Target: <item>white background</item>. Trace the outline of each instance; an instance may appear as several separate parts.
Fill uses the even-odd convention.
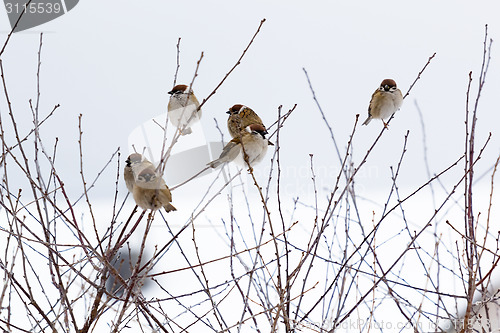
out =
[[[401,181],[416,185],[427,179],[424,169],[420,119],[414,105],[415,100],[419,103],[425,124],[431,173],[437,173],[463,152],[465,97],[469,70],[473,72],[475,90],[481,62],[485,23],[489,25],[489,36],[494,39],[500,34],[496,14],[500,6],[495,1],[454,1],[384,2],[362,1],[349,2],[257,1],[224,1],[179,3],[126,1],[113,2],[85,1],[63,16],[42,26],[14,35],[3,57],[11,98],[19,120],[31,121],[27,101],[36,97],[35,80],[39,32],[45,32],[42,54],[41,94],[41,114],[47,114],[55,104],[62,104],[53,120],[45,124],[41,134],[50,142],[57,136],[60,140],[58,164],[62,172],[68,172],[66,183],[77,191],[81,188],[80,182],[69,173],[79,169],[76,146],[78,114],[83,114],[84,155],[90,162],[86,167],[89,177],[101,169],[113,151],[121,147],[123,161],[128,153],[127,144],[128,135],[136,126],[165,111],[176,65],[176,42],[181,37],[181,65],[178,82],[191,83],[197,59],[204,54],[194,89],[200,100],[208,95],[237,60],[262,18],[267,18],[262,30],[241,64],[205,106],[202,125],[209,140],[221,140],[212,118],[224,126],[227,108],[236,103],[246,104],[258,112],[267,124],[274,122],[279,104],[286,110],[297,104],[297,108],[282,132],[282,160],[285,167],[308,168],[309,154],[314,154],[317,166],[333,167],[336,175],[338,162],[327,130],[312,99],[302,68],[308,71],[320,103],[331,125],[341,150],[345,147],[357,113],[364,121],[370,96],[383,78],[394,78],[404,94],[429,57],[436,51],[436,56],[408,98],[366,167],[379,175],[363,186],[369,189],[390,175],[388,166],[396,163],[400,153],[404,134],[410,130],[407,161],[413,172],[401,176]],[[499,120],[495,100],[500,87],[495,42],[492,61],[480,105],[477,141],[482,143],[490,130],[494,132]],[[359,160],[382,126],[378,121],[359,129],[354,146],[355,159]],[[483,166],[486,170],[500,151],[498,139],[493,135],[490,150],[492,158]],[[0,28],[5,38],[9,28],[7,17],[3,12]],[[107,197],[106,189],[98,187],[94,193]]]
[[[363,212],[368,217],[384,203],[391,184],[389,166],[396,166],[403,148],[404,135],[409,131],[408,150],[398,184],[403,194],[408,194],[429,179],[425,166],[421,119],[414,105],[417,101],[422,111],[426,134],[427,155],[431,175],[444,169],[463,154],[465,102],[469,71],[473,72],[473,99],[477,90],[486,23],[491,38],[498,40],[500,36],[498,17],[500,6],[497,1],[394,1],[390,2],[372,1],[193,1],[189,2],[143,1],[108,1],[86,0],[60,18],[28,31],[14,34],[2,58],[10,95],[20,128],[26,130],[32,126],[28,100],[36,98],[36,76],[39,33],[43,31],[40,113],[45,116],[56,104],[62,104],[56,115],[41,128],[42,136],[49,147],[56,137],[60,139],[56,164],[71,195],[81,194],[78,146],[78,115],[83,114],[83,141],[86,176],[92,179],[119,146],[122,166],[129,152],[128,137],[132,130],[149,119],[165,112],[176,66],[176,43],[181,36],[181,66],[177,82],[188,84],[192,79],[197,60],[205,53],[193,88],[200,101],[212,91],[239,57],[264,17],[266,22],[241,64],[205,106],[201,125],[208,141],[220,141],[220,135],[214,124],[214,117],[225,134],[226,110],[235,103],[242,103],[254,109],[268,125],[275,121],[279,104],[285,111],[298,104],[281,133],[281,158],[284,194],[287,198],[312,195],[309,154],[313,153],[320,189],[331,189],[339,169],[339,162],[326,127],[312,98],[303,69],[307,69],[318,98],[343,154],[357,114],[364,121],[370,96],[384,78],[394,78],[404,94],[432,53],[436,52],[436,56],[411,92],[357,178],[358,194],[370,203]],[[493,135],[489,147],[476,171],[477,178],[490,168],[500,152],[498,94],[500,90],[499,51],[494,41],[490,67],[478,110],[477,144],[482,146],[490,131]],[[179,225],[184,223],[183,211],[189,213],[193,198],[200,199],[203,181],[197,180],[174,192],[174,204],[179,210]],[[353,158],[356,165],[381,130],[381,121],[373,121],[369,126],[356,129]],[[91,194],[105,208],[113,197],[116,168],[116,159]],[[442,179],[448,191],[464,170],[460,167]],[[7,16],[3,11],[0,15],[1,36],[5,38],[10,30]],[[264,179],[269,166],[270,155],[255,170]],[[481,198],[487,198],[488,175],[477,187]],[[409,214],[416,224],[422,226],[428,217]],[[7,108],[3,100],[0,111],[4,120]],[[418,213],[422,208],[417,204],[407,209]],[[120,183],[120,198],[125,196],[125,185]]]

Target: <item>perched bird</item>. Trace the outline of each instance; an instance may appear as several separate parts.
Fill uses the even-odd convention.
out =
[[[363,125],[367,125],[373,118],[381,119],[384,124],[384,127],[387,127],[387,123],[383,120],[386,119],[393,115],[397,110],[399,110],[403,102],[403,97],[401,91],[398,89],[395,81],[391,79],[385,79],[381,82],[380,86],[372,95],[368,110],[368,118],[364,121]]]
[[[126,161],[126,166],[124,172],[124,176],[127,188],[132,194],[137,205],[144,209],[158,210],[163,206],[168,213],[177,209],[170,203],[172,200],[171,192],[161,176],[155,169],[154,165],[140,154],[134,153],[129,156]]]
[[[133,188],[135,181],[134,173],[133,172],[132,165],[136,165],[142,162],[142,155],[137,153],[132,153],[126,160],[126,165],[124,169],[124,178],[126,186],[129,192],[131,193],[133,192]]]
[[[200,104],[197,99],[192,90],[188,89],[188,85],[175,85],[172,90],[167,93],[171,95],[168,104],[168,114],[170,121],[173,125],[181,130],[181,135],[186,135],[192,133],[191,125],[200,120],[202,114],[201,109],[199,109]]]
[[[232,138],[238,137],[244,133],[248,125],[256,124],[262,126],[264,134],[268,133],[260,117],[250,108],[244,105],[239,104],[235,104],[225,113],[229,114],[227,124],[229,132]]]
[[[254,124],[247,126],[240,136],[233,138],[224,148],[219,158],[207,164],[209,167],[216,168],[222,164],[232,161],[242,166],[247,167],[249,163],[251,168],[262,160],[266,154],[268,145],[274,145],[266,139],[265,136],[266,131],[264,126],[259,124]]]

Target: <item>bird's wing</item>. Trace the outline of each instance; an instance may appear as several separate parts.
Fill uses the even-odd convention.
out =
[[[368,115],[369,117],[372,116],[371,113],[372,105],[374,101],[374,98],[378,90],[377,90],[372,94],[368,109]]]
[[[239,115],[242,120],[241,128],[243,129],[252,124],[259,124],[265,127],[261,119],[251,108],[245,107],[244,109],[240,111]]]
[[[228,162],[234,160],[238,155],[240,151],[241,142],[240,137],[237,137],[233,139],[224,147],[219,159],[223,158],[224,160]]]
[[[163,179],[161,179],[161,183],[162,193],[166,196],[167,200],[167,201],[171,202],[172,200],[172,196],[170,191],[168,187]]]
[[[192,101],[196,107],[197,109],[200,105],[200,104],[198,100],[194,94],[192,94],[191,99],[192,97]],[[201,110],[200,108],[199,113]]]
[[[241,142],[240,137],[235,137],[237,138],[232,139],[223,149],[221,154],[220,154],[219,158],[207,164],[211,167],[215,168],[224,163],[229,162],[233,160],[237,157],[240,152]]]

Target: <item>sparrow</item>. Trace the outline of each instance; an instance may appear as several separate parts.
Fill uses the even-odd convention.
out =
[[[174,86],[172,90],[167,93],[171,95],[168,104],[168,115],[171,123],[181,131],[181,135],[187,135],[192,133],[191,125],[198,121],[202,115],[201,109],[199,109],[200,104],[197,99],[192,90],[188,89],[188,86],[182,84]]]
[[[395,112],[399,110],[403,102],[403,97],[401,91],[398,89],[395,81],[391,79],[385,79],[381,82],[380,86],[372,95],[368,110],[368,118],[364,121],[363,125],[367,125],[373,118],[381,119],[384,124],[384,127],[387,127],[387,123],[383,120],[392,116]]]
[[[248,126],[254,124],[260,125],[263,129],[264,134],[268,133],[260,117],[250,108],[244,105],[240,104],[235,104],[225,113],[229,114],[227,124],[229,132],[232,138],[236,138],[243,134]]]
[[[207,164],[212,168],[216,168],[222,164],[232,161],[242,166],[250,166],[250,169],[264,158],[267,151],[268,145],[274,145],[266,139],[265,135],[267,132],[264,126],[259,124],[252,124],[244,128],[243,132],[226,144],[219,158]]]
[[[133,172],[132,165],[135,165],[142,162],[142,155],[137,153],[132,153],[126,160],[126,165],[124,169],[124,178],[126,186],[129,192],[131,193],[133,192],[133,188],[135,181],[134,173]]]
[[[170,203],[172,200],[171,192],[161,176],[156,170],[153,164],[140,154],[134,153],[127,158],[124,173],[125,182],[128,190],[132,193],[135,201],[138,206],[144,209],[158,210],[163,206],[168,213],[177,209]]]

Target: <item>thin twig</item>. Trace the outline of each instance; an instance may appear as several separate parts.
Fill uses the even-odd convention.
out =
[[[180,47],[181,39],[179,36],[178,41],[176,47],[177,50],[176,55],[176,70],[174,76],[173,86],[171,87],[175,87],[176,85],[176,84],[178,73],[180,66]]]
[[[198,111],[217,91],[217,90],[224,82],[228,77],[241,62],[241,61],[252,44],[253,44],[254,40],[260,31],[261,27],[266,20],[267,19],[262,19],[255,33],[248,44],[234,66],[229,70],[220,82],[216,87],[202,102],[198,108]]]
[[[7,37],[1,50],[0,51],[0,58],[1,56],[5,50],[5,49],[8,44],[11,37],[18,25],[21,19],[25,13],[27,9],[33,0],[30,0],[22,6],[20,7],[24,7],[19,17],[16,21],[10,32]],[[13,5],[14,5],[14,3],[10,3]]]

